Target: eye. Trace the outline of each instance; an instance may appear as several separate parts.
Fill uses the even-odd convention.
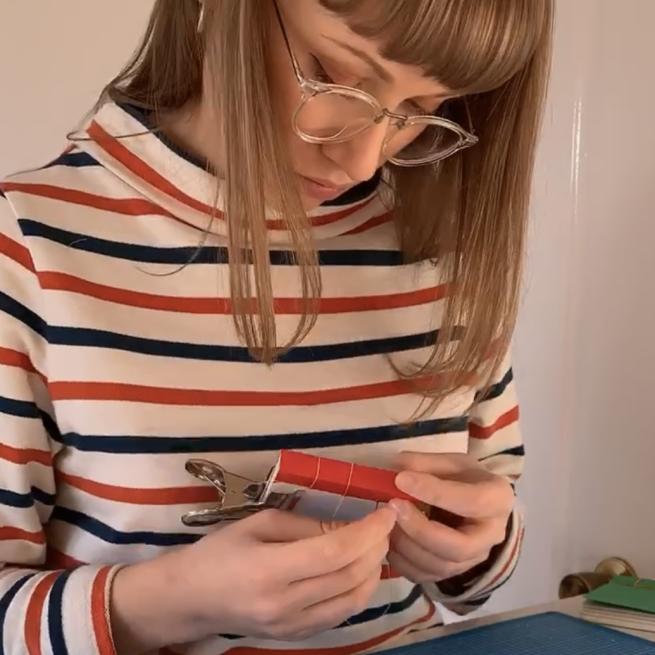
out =
[[[312,79],[316,80],[316,81],[328,84],[334,84],[335,82],[333,78],[328,74],[323,66],[319,60],[315,56],[311,55],[312,65]]]
[[[437,107],[433,107],[423,106],[412,100],[407,100],[409,101],[404,102],[400,110],[410,116],[416,116],[433,115],[437,112]]]

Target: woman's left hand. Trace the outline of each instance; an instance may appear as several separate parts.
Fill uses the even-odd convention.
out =
[[[398,523],[391,537],[391,549],[388,555],[389,564],[399,573],[416,583],[437,582],[451,578],[466,572],[489,559],[492,548],[505,540],[508,521],[514,507],[514,493],[508,480],[487,471],[474,457],[462,454],[435,454],[402,452],[396,462],[401,471],[396,478],[396,485],[400,490],[429,505],[461,518],[455,527],[428,518],[409,501],[395,499],[390,502],[399,513]]]

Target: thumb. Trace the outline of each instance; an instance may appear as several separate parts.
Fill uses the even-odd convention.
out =
[[[286,543],[319,536],[326,532],[321,521],[302,515],[286,511],[274,509],[263,510],[252,516],[240,521],[240,526],[252,538],[265,543]]]

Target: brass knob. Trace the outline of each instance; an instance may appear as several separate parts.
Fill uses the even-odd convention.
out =
[[[561,580],[559,588],[559,598],[562,599],[581,595],[587,593],[600,586],[610,581],[613,577],[623,575],[638,577],[637,573],[633,566],[625,559],[617,557],[610,557],[600,562],[593,571],[568,574]]]

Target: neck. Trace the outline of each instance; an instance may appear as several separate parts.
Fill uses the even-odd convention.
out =
[[[222,141],[220,137],[220,130],[213,113],[207,103],[197,99],[189,102],[179,109],[165,114],[161,117],[161,127],[165,135],[196,158],[207,162],[210,169],[219,177],[224,177],[225,167],[224,163]]]

